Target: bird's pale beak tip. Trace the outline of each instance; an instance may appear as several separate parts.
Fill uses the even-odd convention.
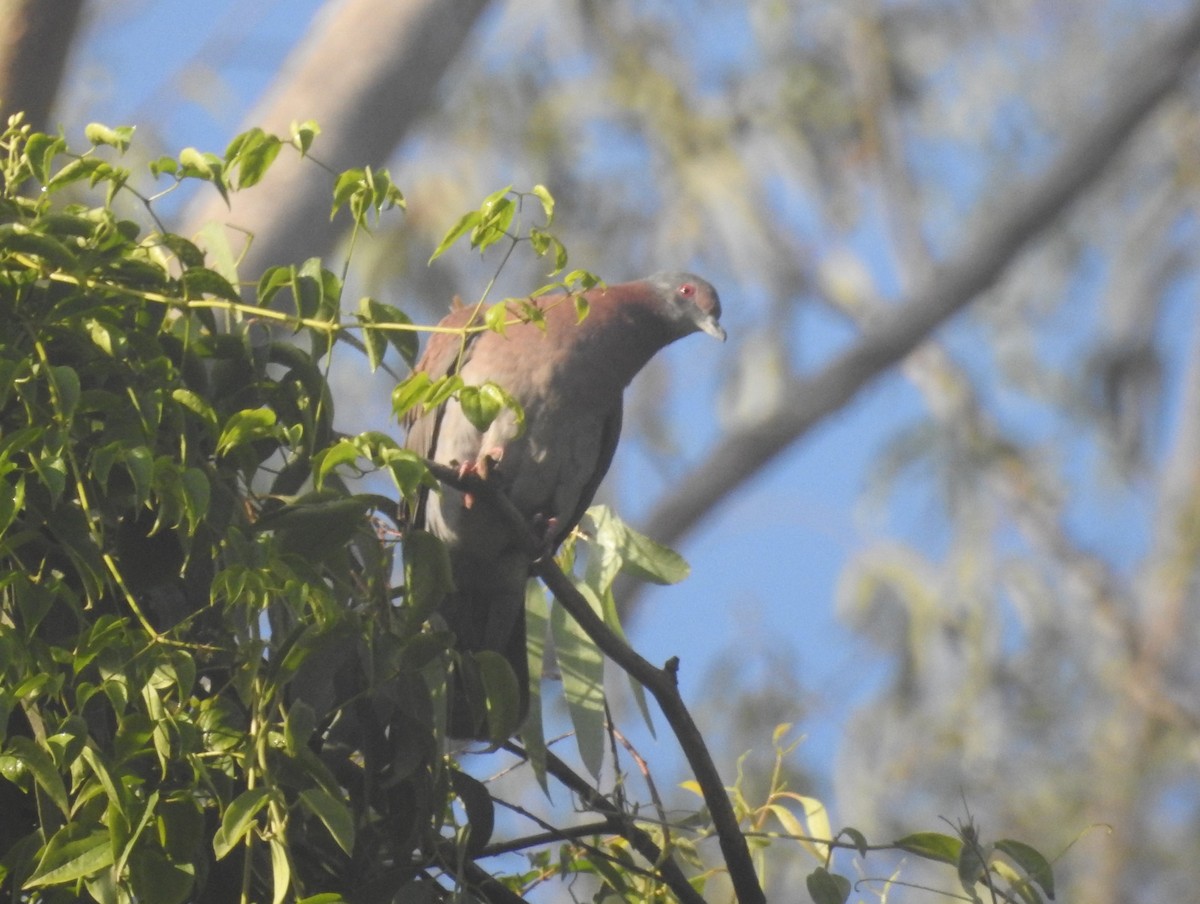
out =
[[[708,319],[703,322],[702,327],[703,331],[724,343],[727,339],[727,335],[725,329],[713,319]]]

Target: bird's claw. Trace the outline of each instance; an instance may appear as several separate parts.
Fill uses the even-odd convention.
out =
[[[482,480],[488,480],[494,468],[499,464],[503,457],[504,451],[502,447],[495,446],[482,453],[476,460],[461,463],[458,467],[458,477],[463,478],[470,474],[475,474]],[[468,509],[473,507],[476,497],[471,493],[463,493],[463,506]]]
[[[537,513],[532,517],[531,529],[535,536],[539,552],[535,560],[541,561],[553,555],[554,551],[554,538],[558,531],[559,523],[559,518],[543,513]]]

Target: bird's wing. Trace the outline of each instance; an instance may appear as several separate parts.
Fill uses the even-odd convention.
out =
[[[580,521],[591,503],[600,484],[610,468],[621,433],[623,415],[622,406],[618,403],[604,423],[594,468],[581,489],[575,510],[565,522],[561,523],[553,540],[554,548],[563,542]]]

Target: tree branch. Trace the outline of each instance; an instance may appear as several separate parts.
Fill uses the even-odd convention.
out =
[[[647,832],[636,824],[633,819],[611,800],[591,785],[552,752],[546,750],[546,770],[576,795],[585,807],[606,816],[607,831],[625,838],[642,857],[659,870],[658,876],[684,904],[704,904],[704,900],[692,886],[673,857],[664,857],[662,849]],[[519,746],[511,741],[504,743],[503,748],[523,758],[527,758],[526,752]],[[490,845],[483,854],[491,854]],[[576,827],[564,831],[577,832]]]
[[[314,148],[314,157],[337,172],[365,164],[380,166],[431,104],[438,81],[456,57],[488,0],[389,0],[343,0],[316,17],[308,36],[286,61],[276,84],[246,119],[246,123],[286,137],[291,122],[315,119],[323,131]],[[193,235],[212,220],[233,225],[255,236],[240,266],[242,278],[256,280],[266,266],[326,253],[343,230],[341,224],[330,222],[333,181],[327,172],[294,154],[281,154],[263,181],[276,189],[232,194],[228,210],[216,193],[206,192],[184,212],[182,235]]]
[[[71,42],[74,37],[83,0],[58,0],[49,4],[43,0],[13,0],[0,5],[0,110],[4,117],[18,111],[24,111],[28,123],[36,130],[46,130],[48,115],[56,95]]]
[[[920,345],[936,329],[993,285],[1025,248],[1044,233],[1085,190],[1097,181],[1149,114],[1176,88],[1200,46],[1200,10],[1199,6],[1146,47],[1141,48],[1112,83],[1112,99],[1106,111],[1074,130],[1056,159],[1040,176],[1010,192],[967,238],[958,254],[931,274],[921,287],[869,326],[857,343],[812,377],[794,377],[779,397],[787,402],[760,423],[726,436],[659,504],[641,529],[659,541],[673,546],[736,489],[767,466],[820,421],[846,406],[859,392]],[[615,592],[627,607],[631,596],[630,583],[622,578]]]
[[[533,559],[532,573],[543,581],[559,602],[606,655],[637,680],[653,695],[678,740],[708,807],[737,899],[742,904],[766,904],[746,841],[729,797],[703,738],[679,692],[676,679],[678,660],[673,658],[662,668],[655,667],[609,629],[550,556],[540,555],[544,550],[523,517],[508,498],[490,481],[472,473],[460,475],[456,469],[427,460],[426,464],[435,478],[462,491],[471,493],[496,508],[509,523],[517,539]]]

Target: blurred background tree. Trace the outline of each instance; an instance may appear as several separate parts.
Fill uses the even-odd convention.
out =
[[[572,261],[615,281],[668,266],[691,266],[722,288],[733,348],[676,350],[637,385],[624,446],[606,492],[619,510],[693,561],[692,580],[652,598],[625,587],[634,641],[654,658],[683,653],[685,689],[700,697],[704,660],[734,676],[709,678],[710,733],[731,769],[758,715],[762,739],[783,718],[812,733],[799,762],[836,817],[875,838],[961,812],[963,797],[982,824],[1057,853],[1084,835],[1059,865],[1065,898],[1093,902],[1185,900],[1200,884],[1197,550],[1200,534],[1200,306],[1196,305],[1198,87],[1190,70],[1200,10],[1188,3],[1097,0],[863,3],[701,0],[460,3],[414,0],[239,4],[89,2],[48,119],[74,131],[93,118],[140,125],[142,146],[220,145],[243,122],[286,134],[289,121],[314,118],[324,130],[315,154],[332,168],[387,164],[409,199],[408,215],[359,249],[358,290],[438,317],[452,294],[478,297],[494,266],[463,255],[434,272],[424,262],[452,215],[503,184],[551,186]],[[270,176],[287,189],[238,195],[231,210],[204,194],[174,213],[178,230],[196,235],[212,220],[254,237],[240,270],[251,281],[266,264],[335,254],[342,237],[328,227],[328,184],[314,167],[294,173],[282,162]],[[386,424],[386,386],[339,374],[346,430]],[[500,292],[521,295],[545,278],[515,266],[502,273]],[[64,39],[36,57],[52,73],[69,46]],[[70,36],[76,4],[53,4]]]

